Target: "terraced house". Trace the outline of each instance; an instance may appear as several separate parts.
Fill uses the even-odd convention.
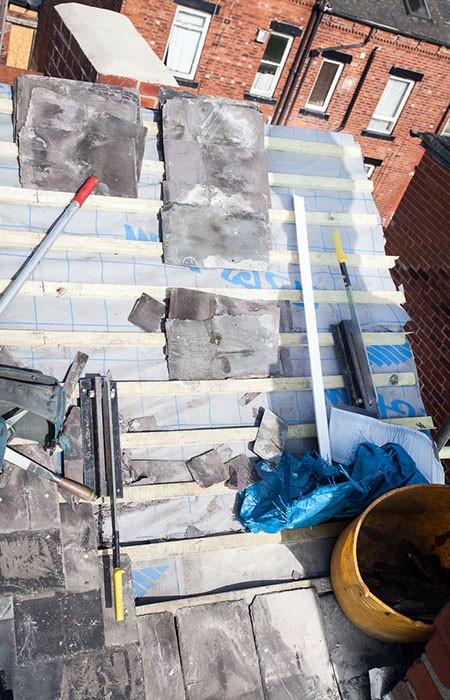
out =
[[[316,0],[269,0],[265,3],[246,0],[220,0],[216,2],[201,0],[149,0],[142,4],[131,0],[88,0],[82,3],[121,12],[129,16],[138,31],[175,76],[180,86],[189,91],[257,102],[266,118],[274,124],[350,132],[362,147],[367,173],[374,181],[376,202],[386,225],[389,221],[422,155],[422,150],[411,132],[450,133],[449,99],[450,95],[450,7],[447,0]],[[30,66],[49,75],[79,78],[76,65],[56,64],[51,59],[51,49],[55,44],[55,5],[62,5],[58,0],[43,0],[34,52]]]

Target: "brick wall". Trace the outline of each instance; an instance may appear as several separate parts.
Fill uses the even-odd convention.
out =
[[[53,6],[73,1],[74,0],[42,0],[39,15],[39,21],[32,58],[31,68],[43,72],[49,58],[53,41],[53,26],[58,17]],[[76,0],[80,4],[116,11],[120,11],[121,7],[121,0]]]
[[[55,16],[52,29],[53,33],[53,38],[49,50],[48,57],[43,74],[53,77],[86,81],[91,82],[96,82],[97,74],[95,69],[85,55],[74,37],[69,31],[65,25],[61,17],[55,11]]]
[[[435,631],[426,646],[424,654],[418,659],[408,671],[405,680],[400,682],[389,695],[390,700],[447,700],[450,696],[450,604],[449,602],[435,619]]]
[[[303,115],[300,111],[305,105],[322,62],[320,55],[312,61],[288,123],[305,128],[335,130],[339,127],[370,53],[375,46],[379,47],[367,79],[345,128],[346,132],[352,133],[362,148],[364,156],[382,161],[382,165],[376,168],[373,176],[375,201],[387,225],[423,153],[417,141],[409,135],[410,129],[434,132],[450,100],[450,50],[378,30],[366,47],[344,50],[354,58],[344,69],[328,109],[329,119]],[[269,28],[272,19],[306,28],[311,17],[314,2],[286,0],[245,3],[232,0],[220,0],[220,13],[212,18],[206,41],[195,77],[196,87],[186,88],[192,91],[241,99],[250,90],[266,45],[255,42],[257,28]],[[394,130],[395,139],[391,141],[362,136],[389,77],[389,71],[393,65],[424,73],[424,79],[416,84]],[[163,59],[177,3],[149,0],[143,7],[132,0],[123,0],[122,8],[159,57]],[[369,34],[368,27],[325,14],[312,45],[314,49],[361,43]],[[272,117],[302,38],[296,36],[271,103],[259,101],[261,110],[268,118]]]
[[[305,105],[323,60],[320,56],[313,60],[289,122],[304,127],[335,130],[340,127],[349,103],[368,58],[374,47],[379,47],[362,89],[344,130],[353,134],[365,157],[382,160],[382,165],[376,168],[373,176],[375,201],[387,225],[423,153],[418,140],[410,136],[410,130],[434,132],[449,103],[450,97],[450,51],[377,30],[368,44],[362,48],[341,51],[352,55],[352,62],[345,65],[338,84],[327,109],[330,118],[326,121],[317,117],[299,114],[299,109]],[[415,83],[413,89],[393,131],[394,140],[390,141],[373,137],[363,136],[361,132],[367,128],[371,117],[390,75],[389,71],[394,66],[424,73],[423,80]],[[353,44],[368,36],[369,28],[331,17],[324,17],[313,44],[313,48]]]
[[[438,428],[450,412],[450,364],[448,360],[450,305],[450,254],[448,234],[448,194],[450,190],[450,170],[434,158],[433,153],[426,151],[386,232],[386,249],[388,254],[401,254],[393,273],[394,283],[404,285],[406,297],[405,307],[411,318],[406,329],[413,332],[409,337],[417,366],[422,396],[428,414],[432,417]]]

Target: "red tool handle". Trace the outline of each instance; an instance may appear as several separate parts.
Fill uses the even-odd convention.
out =
[[[92,192],[98,184],[98,178],[94,176],[90,176],[81,187],[77,192],[73,200],[78,203],[80,207],[81,207],[87,198]]]

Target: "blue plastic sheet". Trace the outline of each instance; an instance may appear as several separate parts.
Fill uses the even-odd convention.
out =
[[[272,533],[287,529],[315,525],[333,518],[353,517],[361,513],[375,499],[393,489],[412,484],[428,483],[406,451],[398,444],[390,443],[380,447],[370,443],[362,443],[358,449],[354,464],[347,468],[328,464],[316,453],[310,452],[300,459],[294,458],[290,452],[284,452],[277,468],[263,460],[257,466],[261,481],[247,488],[240,496],[239,518],[245,526],[253,532],[263,531]]]

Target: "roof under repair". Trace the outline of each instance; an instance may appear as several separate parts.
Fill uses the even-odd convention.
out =
[[[2,357],[62,379],[77,350],[89,355],[85,373],[111,374],[116,382],[122,433],[124,495],[118,506],[125,575],[126,620],[120,628],[115,622],[104,572],[109,576],[108,559],[100,555],[112,544],[109,499],[100,499],[93,505],[76,503],[49,483],[6,464],[0,483],[0,498],[10,506],[0,512],[0,682],[20,700],[65,700],[83,698],[143,699],[294,698],[368,700],[379,678],[375,669],[389,667],[391,687],[417,653],[417,645],[400,646],[376,641],[355,628],[339,609],[328,578],[331,549],[345,524],[339,521],[278,533],[249,533],[236,517],[236,491],[219,482],[203,489],[186,465],[189,460],[224,444],[228,459],[251,454],[262,411],[269,409],[287,425],[286,447],[296,454],[315,446],[314,411],[292,198],[294,192],[304,197],[327,407],[340,407],[348,401],[329,326],[348,316],[347,301],[333,243],[333,229],[341,232],[383,421],[424,431],[432,427],[421,400],[416,370],[404,327],[403,293],[394,288],[389,271],[396,259],[384,255],[383,232],[359,148],[349,134],[267,125],[249,165],[247,144],[232,141],[208,160],[186,147],[164,145],[166,166],[162,155],[159,111],[142,110],[142,123],[147,129],[137,197],[91,195],[1,318]],[[155,313],[162,315],[171,289],[207,292],[207,303],[226,309],[252,304],[252,329],[261,333],[260,305],[273,304],[263,323],[281,318],[271,376],[197,373],[210,371],[214,361],[203,363],[203,349],[190,343],[191,355],[182,363],[166,363],[164,325],[143,331],[127,319],[142,292],[156,300]],[[0,87],[0,276],[4,288],[72,196],[69,192],[21,187],[13,131],[10,87]],[[221,247],[222,266],[207,253],[199,259],[195,225],[188,227],[194,240],[191,260],[174,245],[169,254],[180,255],[180,264],[162,263],[160,207],[183,207],[192,195],[194,186],[197,207],[221,207],[254,230],[268,232],[267,249],[242,251],[242,260],[229,260],[230,248]],[[221,165],[209,170],[211,159],[227,157],[231,177],[258,181],[242,196],[220,201]],[[260,172],[249,172],[262,159],[267,162],[268,196],[261,201]],[[216,121],[209,119],[209,150],[224,137],[214,135]],[[195,182],[176,182],[176,173],[190,171]],[[220,232],[222,242],[229,233],[228,218]],[[208,108],[208,98],[198,98],[199,111]],[[256,107],[245,105],[252,121]],[[132,139],[141,139],[133,125]]]

